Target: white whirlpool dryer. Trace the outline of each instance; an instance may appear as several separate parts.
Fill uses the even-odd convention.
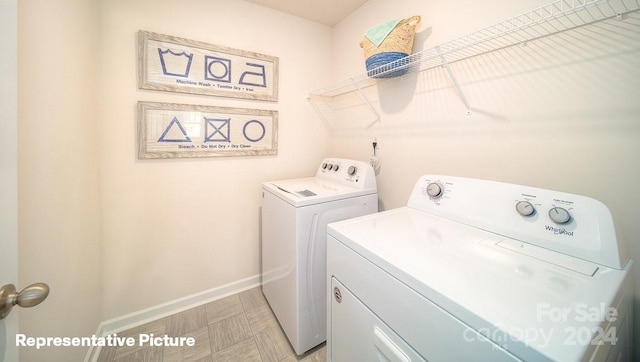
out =
[[[517,185],[447,176],[425,175],[415,185],[407,206],[328,225],[327,260],[329,307],[327,346],[328,360],[335,362],[387,361],[631,361],[632,284],[630,273],[632,261],[626,258],[621,243],[617,238],[609,210],[601,202],[583,196]]]
[[[377,190],[374,170],[369,164],[351,160],[333,158],[323,160],[314,177],[268,182],[263,183],[261,264],[262,270],[262,291],[296,353],[301,354],[326,341],[326,227],[328,223],[378,212]]]

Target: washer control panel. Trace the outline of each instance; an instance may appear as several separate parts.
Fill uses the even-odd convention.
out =
[[[374,170],[368,163],[360,161],[337,158],[327,158],[322,161],[316,173],[316,178],[327,180],[341,184],[353,186],[362,189],[376,188],[376,183]]]
[[[524,242],[597,263],[620,269],[627,260],[622,247],[618,243],[611,214],[606,206],[597,200],[583,196],[556,191],[491,181],[439,175],[424,175],[417,181],[408,203],[408,207],[440,216]]]

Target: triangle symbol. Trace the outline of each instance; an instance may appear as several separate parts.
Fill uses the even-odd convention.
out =
[[[175,116],[169,124],[160,137],[157,142],[192,142],[190,138],[181,124]],[[178,130],[174,130],[174,125]]]

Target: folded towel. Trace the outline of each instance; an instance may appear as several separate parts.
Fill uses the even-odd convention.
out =
[[[366,38],[370,40],[377,48],[402,19],[394,19],[396,20],[391,20],[384,23],[371,28],[371,29],[367,30],[365,34]]]

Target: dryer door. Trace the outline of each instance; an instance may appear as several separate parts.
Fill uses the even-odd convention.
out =
[[[412,348],[407,344],[390,328],[382,321],[335,278],[332,278],[331,287],[333,294],[331,300],[331,323],[332,327],[330,341],[332,348],[328,357],[330,361],[338,362],[347,361],[411,362],[426,361]]]

